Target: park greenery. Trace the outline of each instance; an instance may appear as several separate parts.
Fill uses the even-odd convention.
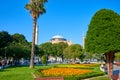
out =
[[[81,65],[77,64],[79,65],[73,64],[52,64],[54,65],[49,65],[42,67],[44,66],[35,66],[35,67],[34,69],[30,69],[28,66],[20,66],[12,67],[0,70],[0,79],[3,80],[22,80],[20,79],[25,80],[32,80],[34,79],[33,74],[36,74],[40,76],[44,76],[40,74],[40,70],[48,70],[52,68],[65,68],[67,67],[71,69],[72,68],[77,69],[87,70],[87,71],[89,70],[93,72],[89,74],[87,73],[83,74],[80,76],[75,76],[77,77],[73,76],[68,76],[64,77],[64,80],[79,80],[83,79],[97,76],[104,75],[104,73],[99,70],[99,64],[79,64]],[[95,80],[101,80],[99,79],[104,80],[108,80],[107,77],[105,77],[103,78],[105,79],[101,78]],[[62,69],[61,71],[63,71]],[[69,72],[68,74],[70,74]],[[92,80],[91,78],[90,80]],[[84,66],[84,69],[83,68]]]
[[[82,62],[85,56],[84,55],[84,50],[81,48],[83,47],[78,44],[73,44],[75,45],[71,45],[66,48],[63,53],[64,57],[64,58],[68,59],[72,59],[76,60],[76,58],[79,58]],[[71,56],[72,55],[74,56]]]
[[[46,0],[30,0],[30,2],[29,3],[25,5],[25,8],[30,11],[30,13],[33,19],[33,37],[32,42],[28,42],[23,34],[16,33],[11,35],[6,31],[0,31],[0,61],[4,59],[10,60],[11,58],[13,61],[15,66],[18,65],[20,59],[23,58],[30,61],[30,68],[34,68],[34,57],[35,55],[42,59],[41,60],[42,64],[45,64],[42,66],[40,66],[32,70],[31,70],[26,67],[15,67],[17,68],[12,67],[1,70],[0,71],[1,75],[0,76],[2,80],[7,80],[3,78],[5,77],[6,79],[5,71],[8,77],[11,77],[12,80],[19,80],[15,77],[15,78],[12,76],[19,76],[18,78],[21,77],[20,79],[25,80],[31,80],[34,78],[29,75],[31,74],[31,72],[36,74],[42,77],[44,77],[47,75],[47,77],[51,76],[55,76],[48,70],[50,69],[50,70],[54,68],[56,72],[58,70],[62,72],[62,69],[66,71],[67,71],[66,68],[70,68],[69,70],[72,69],[71,72],[72,73],[74,69],[84,69],[91,70],[90,72],[88,71],[87,73],[83,74],[80,73],[79,75],[75,74],[76,75],[68,75],[70,74],[66,73],[67,76],[62,76],[66,79],[64,80],[76,80],[91,77],[101,75],[105,75],[98,69],[99,67],[99,65],[95,66],[91,66],[87,65],[87,67],[82,65],[83,67],[77,65],[70,67],[71,65],[72,64],[62,65],[64,64],[60,65],[47,65],[47,63],[49,56],[57,57],[61,57],[64,61],[65,59],[67,60],[72,59],[75,63],[76,59],[76,58],[82,61],[86,58],[87,59],[91,60],[94,58],[100,60],[104,58],[104,60],[107,64],[108,68],[108,76],[110,77],[112,74],[111,70],[112,68],[114,59],[116,60],[120,60],[120,53],[119,55],[120,47],[120,15],[111,10],[105,9],[100,10],[94,14],[88,27],[88,30],[86,35],[85,44],[85,48],[84,50],[80,44],[76,44],[68,45],[69,44],[63,42],[57,43],[52,44],[51,42],[47,42],[37,45],[35,45],[35,36],[37,23],[37,19],[38,19],[40,15],[46,12],[44,6],[44,4],[48,1]],[[19,74],[14,74],[16,73],[14,71],[13,74],[11,70],[18,70],[18,71]],[[45,72],[45,73],[49,73],[51,75],[46,74],[45,75],[44,72],[47,68],[48,72]],[[24,77],[18,75],[20,74],[24,75],[27,75]],[[21,72],[22,68],[25,71]],[[60,76],[61,74],[59,74],[56,76]],[[26,78],[26,76],[29,76],[29,77]],[[65,75],[64,72],[62,74]],[[58,72],[57,72],[55,73],[60,73]]]
[[[41,50],[44,54],[48,55],[57,56],[63,56],[63,52],[66,47],[68,47],[68,44],[63,42],[58,43],[56,44],[52,44],[51,42],[48,42],[40,44],[40,52]]]
[[[97,12],[96,12],[92,19],[90,23],[86,37],[86,41],[85,48],[86,46],[85,50],[83,50],[81,45],[77,44],[73,44],[69,46],[68,45],[68,44],[62,42],[60,43],[53,44],[49,42],[46,42],[39,45],[35,45],[35,51],[34,51],[37,56],[41,58],[42,56],[46,55],[47,57],[50,56],[56,57],[60,57],[63,59],[71,59],[71,58],[75,60],[76,57],[80,59],[82,62],[84,58],[92,60],[91,59],[93,58],[100,59],[101,56],[104,56],[101,54],[113,53],[117,53],[115,52],[119,51],[119,45],[116,44],[119,44],[119,15],[111,10],[110,10],[103,9]],[[27,41],[24,35],[17,33],[11,35],[6,31],[1,31],[0,34],[0,59],[5,58],[13,58],[13,60],[18,61],[22,58],[29,59],[30,59],[31,55],[30,56],[31,51],[32,43]],[[115,60],[119,60],[119,54],[116,54]]]
[[[12,35],[11,36],[8,32],[4,31],[1,31],[0,34],[0,43],[1,41],[0,46],[0,57],[1,59],[6,57],[7,58],[9,59],[12,58],[15,60],[18,60],[22,58],[26,58],[26,59],[30,57],[29,52],[30,54],[30,45],[31,45],[26,39],[24,35],[16,33]]]
[[[30,59],[31,45],[32,45],[31,42],[28,42],[25,37],[24,35],[17,33],[16,33],[12,35],[11,35],[6,31],[1,31],[0,34],[0,42],[1,40],[0,47],[1,45],[0,50],[0,59],[2,59],[6,57],[8,59],[12,59],[17,62],[20,62],[18,61],[22,58],[30,60],[28,59]],[[49,56],[57,57],[61,57],[63,59],[74,59],[74,61],[76,57],[80,59],[81,59],[85,58],[82,56],[84,56],[83,52],[84,53],[81,45],[77,44],[73,44],[69,46],[68,45],[67,43],[62,42],[53,44],[49,42],[44,42],[46,43],[43,43],[39,45],[35,45],[35,51],[36,57],[37,55],[40,59],[42,56],[46,56],[47,58],[45,59],[48,59],[48,55]],[[48,61],[43,59],[41,60],[45,60],[42,62],[46,61]]]

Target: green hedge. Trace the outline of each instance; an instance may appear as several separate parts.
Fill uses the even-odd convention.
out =
[[[79,80],[89,78],[99,76],[104,75],[104,73],[102,72],[93,72],[85,74],[78,76],[69,76],[63,78],[66,80]]]

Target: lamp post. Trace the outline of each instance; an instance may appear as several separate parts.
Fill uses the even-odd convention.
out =
[[[6,53],[7,47],[5,47],[5,60],[6,58]]]

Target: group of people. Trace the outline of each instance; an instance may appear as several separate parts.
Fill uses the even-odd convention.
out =
[[[101,64],[100,69],[102,71],[106,73],[107,73],[107,65],[105,64]]]
[[[12,65],[12,61],[5,59],[1,59],[0,62],[0,69],[7,67],[11,65]]]
[[[117,62],[113,64],[113,70],[112,77],[111,75],[112,80],[120,80],[120,62]],[[108,72],[107,69],[107,65],[105,64],[101,64],[100,69],[102,71],[106,73]]]

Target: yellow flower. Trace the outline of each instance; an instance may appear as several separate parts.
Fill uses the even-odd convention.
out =
[[[79,69],[69,68],[50,68],[52,69],[44,70],[40,71],[45,75],[43,76],[67,76],[78,75],[88,73],[93,71],[89,70]]]

